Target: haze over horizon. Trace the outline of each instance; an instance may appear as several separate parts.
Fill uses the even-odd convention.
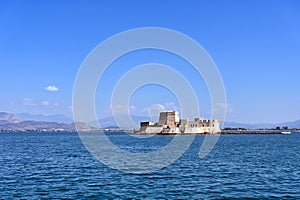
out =
[[[46,115],[61,114],[72,117],[72,99],[73,85],[78,71],[85,58],[99,43],[117,33],[135,28],[148,27],[161,27],[176,30],[191,37],[204,47],[216,64],[222,76],[227,96],[227,104],[218,106],[227,108],[226,121],[253,123],[268,123],[294,121],[300,119],[300,101],[299,84],[300,66],[299,62],[300,48],[300,2],[296,1],[212,1],[193,1],[189,3],[177,1],[135,1],[128,2],[116,1],[53,1],[4,1],[0,2],[0,84],[1,93],[0,112],[42,114]],[[170,66],[188,78],[196,92],[198,98],[201,116],[209,118],[211,111],[209,94],[204,82],[187,61],[166,52],[155,50],[145,50],[130,53],[115,61],[106,72],[96,91],[96,108],[100,119],[111,115],[110,98],[116,82],[127,70],[144,63],[163,63]],[[120,115],[129,109],[132,114],[144,116],[163,109],[180,109],[176,95],[166,88],[158,85],[149,85],[136,90],[127,106],[121,105],[116,109]]]

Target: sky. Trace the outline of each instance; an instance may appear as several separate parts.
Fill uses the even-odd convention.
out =
[[[108,38],[123,31],[145,27],[161,27],[178,31],[194,39],[206,50],[215,63],[222,77],[226,93],[226,105],[227,110],[226,121],[247,122],[282,122],[300,119],[300,95],[299,91],[300,59],[300,2],[296,0],[264,0],[244,1],[232,0],[182,1],[160,0],[142,1],[118,1],[114,0],[90,1],[20,1],[8,0],[0,2],[0,111],[15,113],[50,114],[62,114],[72,117],[72,92],[77,73],[83,61],[95,47]],[[99,83],[95,97],[97,114],[100,118],[111,115],[110,100],[113,88],[122,75],[135,66],[145,63],[153,62],[167,64],[185,76],[191,82],[198,98],[201,115],[209,117],[211,110],[210,97],[203,79],[196,75],[189,63],[169,53],[156,50],[143,50],[123,56],[112,64]],[[178,98],[167,88],[154,84],[141,87],[133,93],[126,108],[136,115],[145,115],[157,109],[179,109]],[[120,106],[119,113],[123,112],[124,108]]]

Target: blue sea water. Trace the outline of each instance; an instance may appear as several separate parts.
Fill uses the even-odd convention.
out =
[[[295,132],[290,135],[222,135],[215,147],[208,156],[202,159],[198,157],[199,148],[203,140],[204,136],[197,136],[192,144],[182,157],[170,166],[149,174],[130,174],[109,168],[92,157],[82,144],[77,133],[0,133],[0,199],[7,199],[148,199],[242,199],[246,198],[261,199],[277,198],[282,199],[300,199],[300,133]],[[169,136],[154,136],[149,143],[139,142],[138,139],[122,133],[107,133],[112,141],[122,148],[138,151],[149,149],[146,145],[151,145],[152,150],[168,143],[173,138]]]

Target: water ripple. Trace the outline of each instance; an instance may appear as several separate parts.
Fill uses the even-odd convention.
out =
[[[254,199],[295,199],[300,198],[300,155],[297,150],[300,145],[300,134],[295,133],[291,135],[231,135],[221,136],[216,146],[208,156],[203,159],[199,159],[197,154],[203,140],[202,136],[196,137],[195,141],[184,155],[172,165],[150,174],[132,175],[108,168],[90,156],[75,133],[44,134],[28,133],[0,133],[0,199],[126,199],[130,198],[139,199],[233,199],[237,198]],[[166,144],[171,139],[163,136],[152,137],[150,143],[142,142],[125,134],[117,134],[108,136],[122,148],[134,152],[146,152],[158,149]]]

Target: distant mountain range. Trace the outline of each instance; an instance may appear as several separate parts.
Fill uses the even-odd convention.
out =
[[[16,115],[3,112],[0,112],[0,126],[1,124],[10,123],[18,123],[23,121],[23,119],[22,119]]]
[[[70,123],[65,123],[52,121],[52,122],[48,121],[36,120],[27,120],[26,118],[22,118],[18,115],[4,112],[0,112],[0,130],[5,131],[12,130],[16,131],[35,130],[42,130],[46,131],[59,130],[73,131],[76,130],[75,124],[74,122]],[[76,122],[77,128],[82,129],[94,129],[94,128],[82,122]],[[59,119],[66,120],[65,118],[59,118],[59,117],[55,120]],[[26,114],[27,115],[20,115],[23,116],[31,116]],[[45,116],[41,118],[44,119]]]
[[[24,120],[37,121],[53,122],[66,123],[72,123],[73,121],[73,120],[61,114],[51,115],[44,115],[40,114],[36,115],[27,113],[21,113],[16,115]]]
[[[134,128],[139,128],[139,126],[140,122],[145,121],[150,121],[150,117],[144,116],[140,116],[134,115],[130,117],[135,125],[133,127],[130,125],[120,127],[120,125],[116,123],[115,118],[112,116],[108,117],[98,120],[98,124],[99,124],[101,128],[121,128],[125,129]],[[125,117],[125,115],[123,116],[119,116],[118,119],[121,120],[127,118],[127,114]],[[97,122],[91,122],[90,125],[93,126],[98,127]]]
[[[224,126],[222,127],[239,128],[250,128],[254,129],[261,128],[271,128],[282,127],[286,126],[290,128],[300,128],[300,120],[296,120],[296,121],[287,122],[277,123],[246,123],[228,122],[224,122]]]
[[[42,115],[34,115],[26,113],[17,114],[13,114],[4,112],[0,112],[0,130],[53,130],[57,129],[70,130],[75,130],[75,125],[72,119],[68,118],[63,115],[48,115],[50,116]],[[81,123],[77,122],[82,129],[94,129],[94,127],[98,127],[98,122],[102,129],[108,128],[109,129],[115,129],[122,128],[120,129],[138,128],[141,121],[150,121],[150,118],[146,116],[140,116],[132,115],[132,120],[135,125],[134,126],[130,125],[121,127],[115,121],[114,117],[112,116],[101,119],[96,122],[91,122],[87,124],[82,122]],[[224,128],[249,128],[253,129],[264,128],[271,128],[282,127],[286,126],[290,128],[300,128],[300,120],[295,121],[279,123],[246,123],[228,122],[224,122]],[[128,116],[119,116],[119,120],[126,119],[124,118]]]

